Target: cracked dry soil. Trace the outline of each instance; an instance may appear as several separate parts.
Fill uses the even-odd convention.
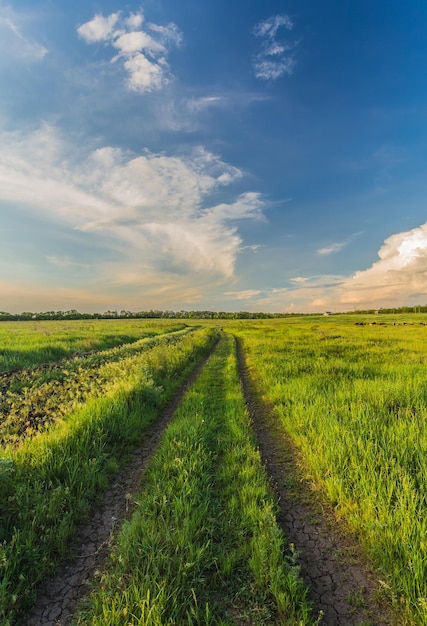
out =
[[[277,425],[270,406],[261,398],[252,381],[240,340],[236,338],[239,371],[243,389],[264,464],[270,476],[279,504],[278,521],[289,543],[294,545],[303,577],[308,587],[315,615],[322,614],[321,625],[326,626],[389,626],[396,624],[387,606],[378,599],[378,586],[375,577],[355,539],[348,535],[335,520],[333,513],[320,504],[307,483],[299,478],[297,488],[291,486],[298,473],[297,451]],[[131,513],[133,497],[139,490],[142,477],[150,459],[154,453],[164,430],[172,418],[185,392],[196,378],[216,346],[216,344],[178,390],[159,418],[149,429],[141,446],[133,453],[132,460],[116,477],[110,488],[104,493],[101,504],[83,526],[78,528],[67,559],[59,568],[55,576],[41,584],[37,591],[37,601],[25,622],[25,626],[69,626],[78,603],[90,591],[90,582],[107,557],[114,535],[126,517]]]
[[[355,538],[338,523],[332,510],[322,503],[302,478],[298,468],[298,453],[291,441],[284,433],[273,414],[273,408],[262,398],[256,387],[248,369],[241,341],[236,337],[238,365],[248,409],[258,441],[260,452],[278,500],[279,508],[278,522],[283,530],[287,541],[294,546],[301,574],[309,590],[308,596],[312,603],[315,616],[322,614],[321,626],[390,626],[396,622],[388,606],[380,597],[379,585],[372,570]]]
[[[128,465],[120,471],[111,485],[103,494],[101,503],[85,523],[78,528],[69,551],[68,558],[62,563],[54,576],[44,582],[38,587],[36,603],[24,623],[28,626],[67,626],[71,623],[74,612],[80,600],[88,594],[92,578],[105,561],[111,547],[113,538],[125,518],[129,516],[133,507],[133,496],[138,493],[144,473],[165,429],[172,418],[184,394],[194,381],[217,346],[217,341],[207,355],[194,369],[188,378],[181,385],[158,419],[149,428],[140,447],[135,450]]]

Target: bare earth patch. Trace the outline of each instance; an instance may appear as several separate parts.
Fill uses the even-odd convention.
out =
[[[142,477],[166,427],[171,420],[185,392],[194,381],[217,344],[193,371],[189,377],[180,387],[159,418],[149,429],[144,438],[144,442],[133,454],[131,461],[116,477],[114,481],[104,494],[100,505],[77,531],[67,559],[59,568],[55,576],[41,584],[37,591],[37,600],[26,621],[26,626],[67,626],[71,621],[78,602],[89,593],[92,578],[102,566],[110,550],[115,533],[133,508],[133,496],[140,491]]]
[[[248,407],[264,464],[271,478],[280,508],[278,521],[289,543],[294,546],[302,576],[307,585],[315,616],[322,615],[321,624],[325,626],[389,626],[397,623],[381,595],[380,586],[356,538],[352,536],[336,518],[333,511],[316,494],[302,477],[298,462],[298,452],[289,437],[285,434],[273,412],[273,408],[260,395],[247,367],[241,341],[236,337],[239,370]]]

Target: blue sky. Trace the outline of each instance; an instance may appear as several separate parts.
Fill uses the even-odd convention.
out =
[[[235,0],[149,0],[145,2],[21,0],[0,1],[0,309],[11,312],[74,309],[82,311],[169,309],[257,310],[303,312],[427,303],[427,5],[421,1],[309,0],[239,2]]]

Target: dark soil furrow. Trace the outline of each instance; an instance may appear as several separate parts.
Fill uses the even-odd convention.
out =
[[[303,479],[298,466],[298,452],[289,437],[285,434],[273,412],[273,407],[263,398],[249,372],[240,339],[236,338],[239,370],[248,407],[264,464],[270,476],[279,504],[278,520],[287,540],[295,549],[301,574],[307,585],[315,616],[322,614],[321,624],[328,626],[387,626],[395,623],[385,602],[381,600],[379,585],[357,541],[336,519],[333,512],[313,491],[307,481]]]
[[[144,472],[159,443],[161,437],[166,427],[171,420],[185,392],[194,381],[216,347],[217,341],[208,354],[180,387],[159,418],[150,428],[144,438],[144,442],[133,454],[131,461],[116,477],[112,484],[103,495],[101,504],[77,531],[67,559],[59,568],[55,576],[43,583],[37,591],[37,601],[25,622],[26,626],[66,626],[71,623],[73,613],[78,603],[90,591],[90,582],[105,560],[111,547],[113,538],[124,519],[130,515],[134,500],[133,496],[138,493]]]

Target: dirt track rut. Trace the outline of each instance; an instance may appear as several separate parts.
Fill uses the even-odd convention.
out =
[[[119,474],[103,496],[101,504],[84,525],[77,530],[73,543],[70,547],[68,559],[60,566],[55,576],[43,583],[38,590],[36,603],[25,622],[25,626],[69,626],[77,604],[88,593],[91,579],[102,565],[111,547],[111,542],[116,530],[133,509],[133,494],[138,494],[142,477],[166,427],[171,420],[185,392],[196,378],[209,357],[216,348],[216,343],[207,356],[198,364],[189,377],[180,387],[159,418],[150,428],[145,437],[142,445],[133,454],[131,461]]]
[[[278,499],[280,511],[278,520],[288,541],[295,547],[302,575],[309,589],[309,596],[316,615],[322,614],[321,626],[388,626],[394,623],[387,606],[377,600],[379,585],[354,538],[344,531],[334,517],[333,512],[319,502],[306,482],[298,478],[296,451],[290,440],[285,436],[272,412],[272,407],[262,400],[253,383],[246,362],[241,341],[236,338],[239,371],[248,407],[253,423],[263,461],[270,476]]]
[[[321,507],[305,481],[299,481],[297,489],[291,485],[298,473],[296,455],[293,447],[272,418],[272,409],[256,392],[246,364],[241,342],[237,339],[238,365],[243,388],[262,456],[276,493],[280,509],[278,519],[288,541],[295,546],[302,575],[309,589],[309,595],[316,615],[323,614],[322,626],[389,626],[394,623],[387,608],[376,600],[377,583],[356,542],[340,529],[331,511]],[[196,378],[207,359],[209,354],[179,389],[158,420],[152,426],[146,436],[143,445],[135,451],[131,461],[105,493],[101,505],[84,525],[78,529],[67,560],[61,565],[56,575],[38,588],[37,602],[25,622],[25,626],[69,626],[77,604],[88,593],[91,579],[102,566],[111,546],[112,538],[122,522],[131,512],[134,494],[138,492],[143,474],[164,430],[171,419],[186,390]]]

